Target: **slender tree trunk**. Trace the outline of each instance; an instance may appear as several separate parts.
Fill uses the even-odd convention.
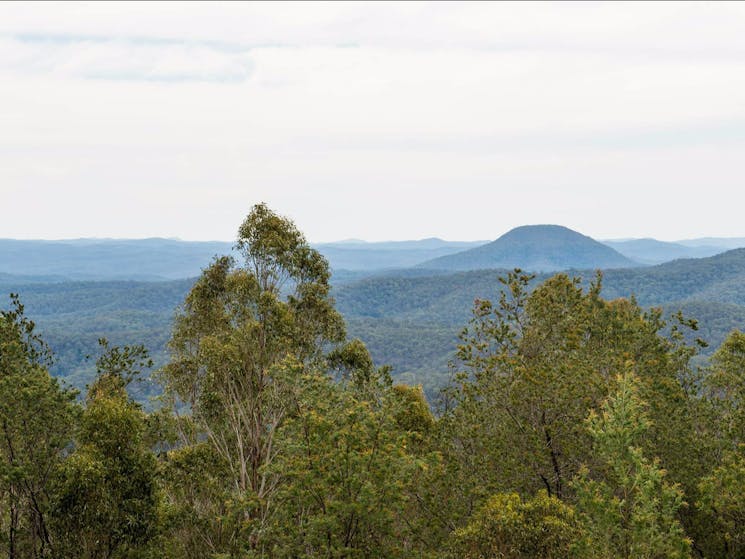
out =
[[[9,559],[17,559],[16,548],[16,537],[18,522],[18,512],[15,505],[12,503],[10,513],[9,540]],[[12,492],[11,497],[12,499]]]
[[[543,428],[545,437],[546,445],[550,453],[551,462],[555,477],[555,494],[560,500],[563,496],[563,488],[561,468],[558,459],[558,453],[555,449],[553,440],[546,424],[545,411],[542,412],[541,421]]]

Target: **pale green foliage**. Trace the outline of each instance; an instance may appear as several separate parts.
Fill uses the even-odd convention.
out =
[[[461,559],[560,559],[580,556],[576,549],[584,537],[579,521],[573,509],[555,497],[549,497],[545,491],[541,491],[534,498],[524,501],[515,493],[498,494],[489,498],[464,527],[452,533],[451,557]]]
[[[578,508],[588,529],[591,541],[589,548],[594,557],[641,559],[681,558],[690,556],[690,544],[677,518],[678,511],[684,504],[682,490],[666,481],[664,471],[657,460],[647,460],[638,444],[650,425],[645,403],[639,396],[639,381],[632,372],[628,372],[618,378],[618,391],[604,402],[599,413],[592,412],[587,419],[587,429],[593,440],[593,447],[601,464],[591,470],[583,467],[574,483],[577,494]]]
[[[392,387],[392,396],[397,403],[394,413],[395,420],[399,428],[412,434],[414,440],[419,441],[427,437],[435,427],[435,419],[425,397],[421,386],[410,386],[402,384],[397,384]]]
[[[236,247],[245,259],[239,267],[231,258],[218,258],[205,270],[188,295],[176,320],[171,342],[172,360],[164,369],[162,375],[167,394],[177,408],[186,407],[190,413],[181,426],[182,444],[189,445],[206,441],[214,453],[214,458],[225,471],[229,507],[235,514],[235,522],[225,524],[235,530],[231,535],[217,534],[207,537],[217,552],[234,554],[240,546],[229,542],[240,541],[247,550],[262,550],[262,538],[277,502],[275,495],[283,476],[270,466],[278,453],[276,436],[291,410],[295,384],[304,372],[323,363],[323,349],[326,344],[342,341],[344,334],[343,321],[331,302],[328,263],[307,242],[291,221],[272,212],[264,204],[254,206],[240,228]],[[188,505],[182,498],[181,507]]]

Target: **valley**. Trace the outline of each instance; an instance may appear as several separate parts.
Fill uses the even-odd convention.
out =
[[[607,299],[634,296],[643,307],[662,307],[668,316],[679,310],[700,323],[697,335],[710,344],[704,353],[713,352],[731,330],[745,326],[745,249],[729,250],[713,256],[679,259],[661,264],[642,266],[608,246],[567,229],[541,226],[516,229],[492,243],[450,243],[437,239],[391,243],[367,243],[351,241],[316,246],[333,263],[345,263],[350,269],[335,268],[332,276],[333,296],[347,323],[348,335],[363,340],[377,363],[392,365],[394,379],[411,384],[422,384],[430,398],[446,383],[459,332],[468,323],[475,298],[497,300],[501,285],[497,279],[516,266],[535,272],[535,286],[557,271],[571,269],[567,274],[580,277],[586,285],[599,269],[603,269],[602,294]],[[145,343],[158,366],[166,363],[172,317],[200,271],[217,254],[231,252],[230,243],[190,243],[168,240],[78,242],[65,244],[0,241],[0,293],[19,293],[28,314],[37,324],[57,357],[52,372],[81,390],[90,381],[96,368],[88,356],[96,353],[98,338],[105,337],[115,344]],[[691,246],[642,242],[659,257],[661,246],[678,254],[708,254],[715,245]],[[158,392],[155,386],[142,386],[142,399]],[[726,239],[708,241],[726,246]],[[80,281],[81,276],[105,279]],[[171,279],[187,273],[192,278]],[[488,267],[489,261],[505,265]]]

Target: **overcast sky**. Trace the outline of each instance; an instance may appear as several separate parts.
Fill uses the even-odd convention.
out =
[[[408,239],[435,236],[451,239],[491,239],[520,224],[558,223],[598,238],[653,236],[667,240],[708,235],[745,237],[745,3],[581,3],[246,4],[150,3],[0,4],[0,237],[41,238],[166,236],[197,240],[230,240],[252,204],[262,201],[293,219],[312,241]]]

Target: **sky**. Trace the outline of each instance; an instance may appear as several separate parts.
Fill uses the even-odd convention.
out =
[[[0,10],[0,238],[175,237],[191,240],[231,240],[251,206],[260,201],[292,219],[312,242],[357,238],[371,241],[439,237],[453,240],[492,239],[520,224],[561,223],[595,238],[654,237],[667,240],[705,236],[745,236],[745,3],[156,3],[2,3]]]

